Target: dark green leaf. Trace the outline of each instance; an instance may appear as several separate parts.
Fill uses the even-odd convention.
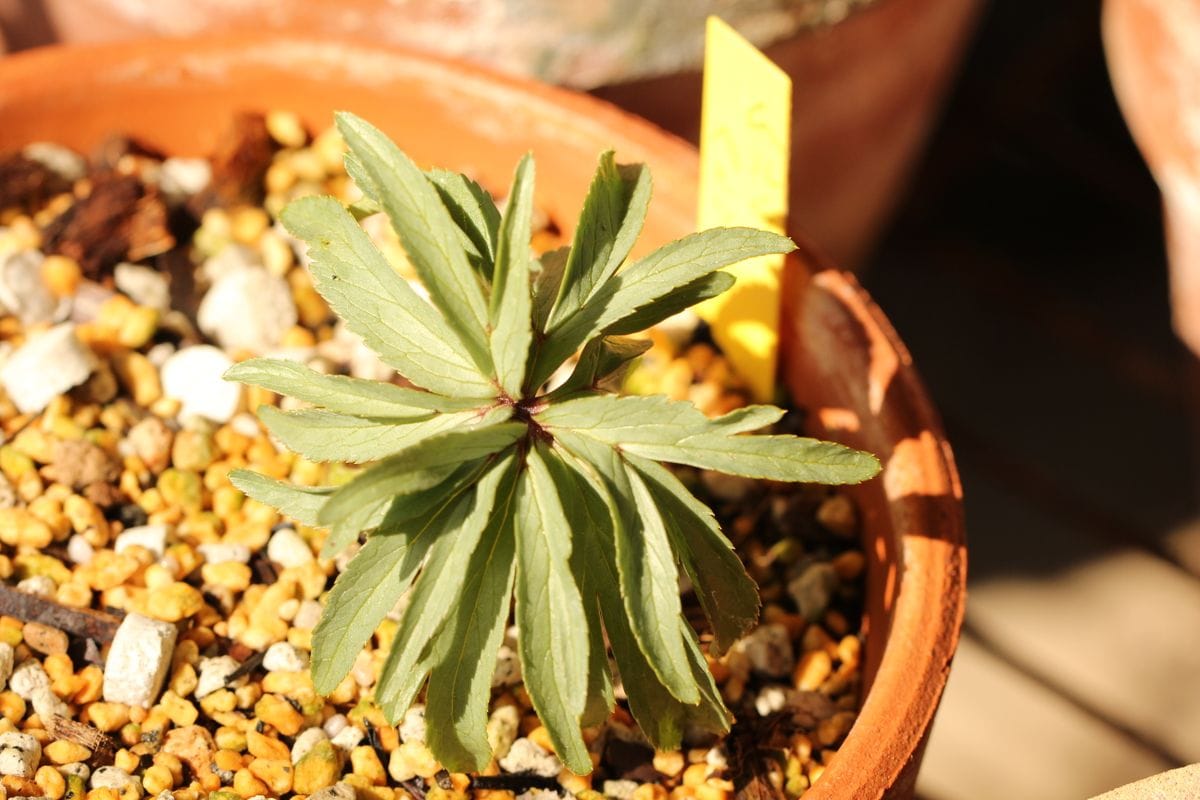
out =
[[[692,495],[672,473],[654,462],[629,455],[626,459],[643,477],[665,524],[673,549],[687,573],[716,636],[714,652],[719,656],[753,628],[758,618],[760,603],[758,589],[722,532],[711,510]]]
[[[533,274],[533,325],[536,332],[545,332],[548,320],[561,283],[570,251],[568,246],[545,252],[540,258]]]
[[[461,233],[430,181],[388,137],[364,120],[345,111],[336,115],[337,126],[357,164],[355,178],[366,193],[384,208],[409,259],[437,308],[442,311],[448,324],[457,332],[481,372],[490,374],[492,365],[486,341],[487,319],[486,303],[479,279],[469,263],[461,241]]]
[[[769,232],[746,228],[716,228],[691,235],[666,245],[630,266],[597,288],[579,311],[550,327],[550,337],[541,348],[533,375],[534,383],[539,384],[584,343],[640,309],[664,298],[717,270],[756,256],[790,252],[795,246],[790,239]]]
[[[619,335],[636,333],[647,329],[703,301],[722,294],[735,284],[736,280],[733,275],[723,271],[717,271],[698,279],[683,287],[642,307],[622,318],[610,324],[604,329],[604,333],[610,335]]]
[[[831,484],[854,484],[870,479],[879,472],[879,461],[872,455],[834,443],[787,435],[742,435],[728,436],[707,433],[690,436],[674,443],[632,443],[627,446],[629,452],[651,459],[689,465],[747,477],[783,481]]]
[[[279,480],[245,469],[237,469],[228,473],[231,483],[249,497],[277,509],[281,513],[294,519],[304,525],[317,526],[317,517],[320,509],[336,489],[333,487],[306,487]]]
[[[386,500],[398,494],[406,494],[428,488],[444,478],[449,470],[465,462],[483,458],[503,450],[525,434],[527,426],[517,423],[502,423],[496,425],[446,433],[423,441],[414,447],[383,460],[361,473],[335,493],[321,510],[321,519],[336,519],[361,506]]]
[[[518,558],[516,589],[516,613],[523,678],[534,707],[546,727],[559,758],[576,774],[590,773],[592,765],[578,726],[586,702],[588,645],[582,602],[570,568],[571,532],[556,485],[545,463],[543,444],[528,451],[526,468],[518,485],[515,526]]]
[[[350,330],[362,336],[368,346],[413,383],[440,394],[458,397],[494,397],[495,389],[486,372],[475,363],[459,337],[434,309],[419,297],[402,277],[391,267],[360,226],[338,201],[328,197],[306,197],[290,203],[280,215],[289,232],[307,242],[314,285]]]
[[[593,338],[584,348],[574,370],[565,382],[551,393],[547,399],[551,402],[556,402],[578,391],[596,389],[602,381],[610,378],[623,367],[649,349],[652,343],[649,339],[637,339],[625,337],[605,337]]]
[[[270,406],[261,406],[259,410],[259,417],[274,436],[289,449],[317,462],[336,461],[359,463],[374,461],[412,446],[428,438],[475,424],[481,416],[477,411],[470,411],[442,414],[427,411],[423,417],[404,420],[354,417],[321,410],[312,409],[284,412]]]
[[[453,525],[448,525],[431,548],[421,573],[414,585],[376,689],[376,699],[390,721],[396,721],[406,711],[425,679],[426,671],[417,668],[424,663],[426,669],[432,667],[432,659],[425,659],[431,641],[442,627],[450,611],[459,603],[469,564],[483,532],[491,522],[496,496],[507,497],[513,479],[515,457],[510,454],[496,462],[482,477],[473,491],[465,494],[455,506]]]
[[[518,165],[501,222],[496,250],[495,273],[489,309],[491,328],[490,340],[497,381],[510,398],[520,398],[532,336],[531,321],[530,246],[535,170],[532,156],[526,155]]]
[[[710,426],[710,430],[719,431],[727,435],[753,432],[772,425],[779,421],[785,414],[784,409],[769,405],[749,405],[734,410],[712,420]]]
[[[469,255],[473,253],[486,280],[491,282],[495,258],[496,242],[501,216],[490,194],[474,181],[464,175],[446,170],[436,169],[427,172],[426,176],[435,187],[444,205],[466,240]]]
[[[493,757],[486,733],[491,685],[497,655],[508,619],[515,572],[515,549],[512,504],[516,495],[510,481],[498,491],[491,518],[466,568],[466,580],[456,605],[437,636],[431,650],[432,669],[426,694],[427,744],[446,768],[456,772],[481,771]]]
[[[602,154],[578,222],[555,307],[550,318],[551,327],[568,318],[582,306],[598,287],[614,274],[628,255],[642,228],[652,188],[650,172],[644,165],[616,166],[612,150]]]
[[[234,365],[224,375],[225,379],[262,387],[275,393],[289,396],[333,412],[355,416],[395,419],[411,419],[429,416],[432,411],[460,411],[483,406],[480,400],[445,397],[428,392],[399,387],[385,382],[319,373],[297,362],[279,359],[255,358]]]

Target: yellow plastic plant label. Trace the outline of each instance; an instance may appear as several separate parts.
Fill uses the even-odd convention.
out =
[[[701,127],[698,226],[701,230],[721,226],[747,226],[784,233],[787,214],[791,103],[791,82],[787,74],[718,17],[707,18]],[[730,290],[696,307],[700,316],[710,324],[714,338],[749,385],[757,402],[771,401],[774,396],[783,255],[751,259],[729,269],[738,281]]]

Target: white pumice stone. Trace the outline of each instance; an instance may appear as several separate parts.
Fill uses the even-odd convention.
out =
[[[118,554],[133,546],[140,546],[153,553],[156,558],[160,558],[164,555],[168,537],[171,531],[170,526],[163,524],[150,524],[126,529],[115,538],[114,549]]]
[[[251,552],[248,546],[236,543],[209,543],[200,545],[196,548],[201,554],[207,563],[213,564],[230,562],[243,563],[248,563],[251,557]]]
[[[320,603],[314,600],[306,600],[301,602],[295,616],[292,621],[292,626],[298,629],[305,630],[310,630],[314,629],[320,618],[322,611]]]
[[[607,797],[613,798],[615,800],[629,800],[639,785],[636,781],[630,780],[605,780],[602,785],[602,793]]]
[[[70,710],[66,703],[55,694],[49,687],[36,689],[33,693],[30,701],[36,714],[43,720],[47,720],[56,716],[70,718]]]
[[[405,715],[398,730],[401,740],[406,743],[410,742],[425,743],[427,727],[426,728],[425,706],[417,704],[410,707]]]
[[[77,776],[86,782],[90,780],[91,774],[91,769],[86,763],[80,762],[73,762],[56,766],[58,771],[65,776]]]
[[[291,759],[293,764],[298,763],[318,743],[329,739],[327,733],[318,725],[301,731],[295,738],[291,750]]]
[[[179,400],[181,404],[179,419],[198,416],[220,423],[228,422],[237,412],[241,397],[241,386],[237,383],[223,380],[223,375],[233,364],[232,360],[218,348],[208,345],[195,345],[178,350],[163,362],[161,377],[164,396]]]
[[[0,692],[6,687],[13,672],[15,653],[14,647],[7,643],[0,643]]]
[[[22,413],[39,413],[56,397],[85,382],[95,367],[96,361],[94,355],[76,336],[74,324],[64,323],[32,337],[11,355],[0,369],[0,380],[9,397]]]
[[[49,677],[39,662],[34,659],[29,659],[22,662],[13,670],[9,679],[9,688],[24,700],[31,701],[37,692],[42,689],[49,689],[51,682]]]
[[[172,201],[179,202],[206,189],[211,181],[212,175],[211,165],[207,159],[196,158],[170,157],[161,162],[158,180],[159,189]]]
[[[224,688],[228,678],[232,674],[241,666],[232,656],[225,655],[208,658],[202,658],[199,663],[197,686],[194,692],[195,699],[201,699]]]
[[[92,789],[109,788],[119,791],[131,786],[139,797],[142,793],[141,782],[119,767],[113,766],[104,766],[96,769],[91,776],[90,785]]]
[[[340,731],[335,736],[331,737],[331,743],[344,753],[348,754],[356,747],[360,745],[365,738],[365,733],[356,726],[348,724]]]
[[[270,646],[265,653],[262,665],[268,672],[301,672],[307,667],[308,661],[297,648],[286,642],[279,642]]]
[[[323,728],[328,737],[333,737],[337,735],[350,724],[347,718],[344,714],[335,714],[328,718],[324,723]]]
[[[246,267],[233,270],[217,279],[201,301],[197,314],[197,321],[201,330],[224,348],[229,350],[244,349],[257,353],[262,353],[279,345],[284,334],[297,323],[298,315],[288,282],[284,278],[272,274],[263,267]]]
[[[504,757],[499,760],[500,767],[509,773],[532,773],[539,776],[550,778],[555,777],[562,771],[562,762],[553,754],[548,752],[528,738],[523,737],[515,740]]]
[[[303,566],[314,560],[314,556],[307,542],[292,527],[283,527],[272,534],[267,547],[268,558],[286,568]]]
[[[52,321],[59,303],[43,279],[41,269],[44,256],[39,251],[25,250],[0,257],[0,306],[19,318],[24,325],[34,325]]]
[[[44,575],[35,575],[19,581],[16,587],[18,591],[23,592],[41,597],[52,598],[56,592],[57,586],[51,577]]]
[[[170,666],[178,630],[172,624],[152,619],[136,613],[129,613],[123,619],[114,636],[104,668],[103,700],[148,708],[156,701]]]
[[[170,294],[169,285],[166,275],[160,271],[146,266],[123,262],[114,267],[114,281],[117,288],[137,304],[166,312],[170,307]]]
[[[15,732],[0,733],[0,774],[28,778],[34,775],[41,756],[41,746],[37,739],[30,734]]]
[[[90,563],[94,556],[95,552],[94,548],[81,534],[74,534],[68,540],[66,549],[68,558],[72,563],[82,566]]]

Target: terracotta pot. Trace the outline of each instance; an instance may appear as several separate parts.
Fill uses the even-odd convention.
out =
[[[791,221],[846,267],[860,263],[888,219],[939,110],[983,0],[610,0],[598,3],[562,3],[555,0],[491,0],[466,5],[460,0],[303,0],[0,0],[0,26],[8,28],[14,48],[61,41],[97,41],[243,30],[346,36],[460,57],[514,74],[590,90],[694,142],[699,121],[701,64],[705,16],[716,12],[768,52],[794,78]]]
[[[1103,15],[1104,43],[1116,95],[1127,122],[1163,194],[1174,322],[1177,333],[1193,351],[1200,355],[1200,6],[1189,0],[1106,0]]]
[[[1167,771],[1156,775],[1121,787],[1091,799],[1093,800],[1193,800],[1197,795],[1197,787],[1200,787],[1200,764],[1194,764],[1189,766]]]
[[[697,169],[696,151],[682,141],[588,96],[496,76],[476,68],[393,51],[354,50],[313,40],[209,40],[50,49],[0,60],[0,149],[47,139],[86,149],[111,131],[125,131],[176,154],[205,154],[231,113],[240,109],[292,108],[317,128],[328,125],[333,108],[349,108],[387,129],[417,161],[473,170],[487,185],[504,186],[518,155],[531,148],[539,159],[539,203],[556,219],[567,220],[581,202],[599,151],[614,146],[623,160],[644,160],[652,166],[657,189],[642,243],[644,248],[692,231]],[[855,490],[863,512],[868,560],[868,693],[858,722],[809,798],[908,798],[957,639],[964,603],[965,561],[959,480],[936,416],[903,348],[885,318],[854,281],[805,252],[789,266],[783,372],[797,402],[811,411],[814,431],[878,453],[886,464],[883,477]]]

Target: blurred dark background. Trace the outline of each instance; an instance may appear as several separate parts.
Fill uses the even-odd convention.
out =
[[[898,212],[866,267],[863,281],[898,328],[944,417],[966,490],[971,587],[966,632],[922,772],[921,791],[928,800],[1084,797],[1163,769],[1200,760],[1200,706],[1194,684],[1200,672],[1200,567],[1196,363],[1171,332],[1159,196],[1114,101],[1100,40],[1099,3],[1063,0],[1052,7],[1030,0],[1007,0],[988,5],[941,121]]]

